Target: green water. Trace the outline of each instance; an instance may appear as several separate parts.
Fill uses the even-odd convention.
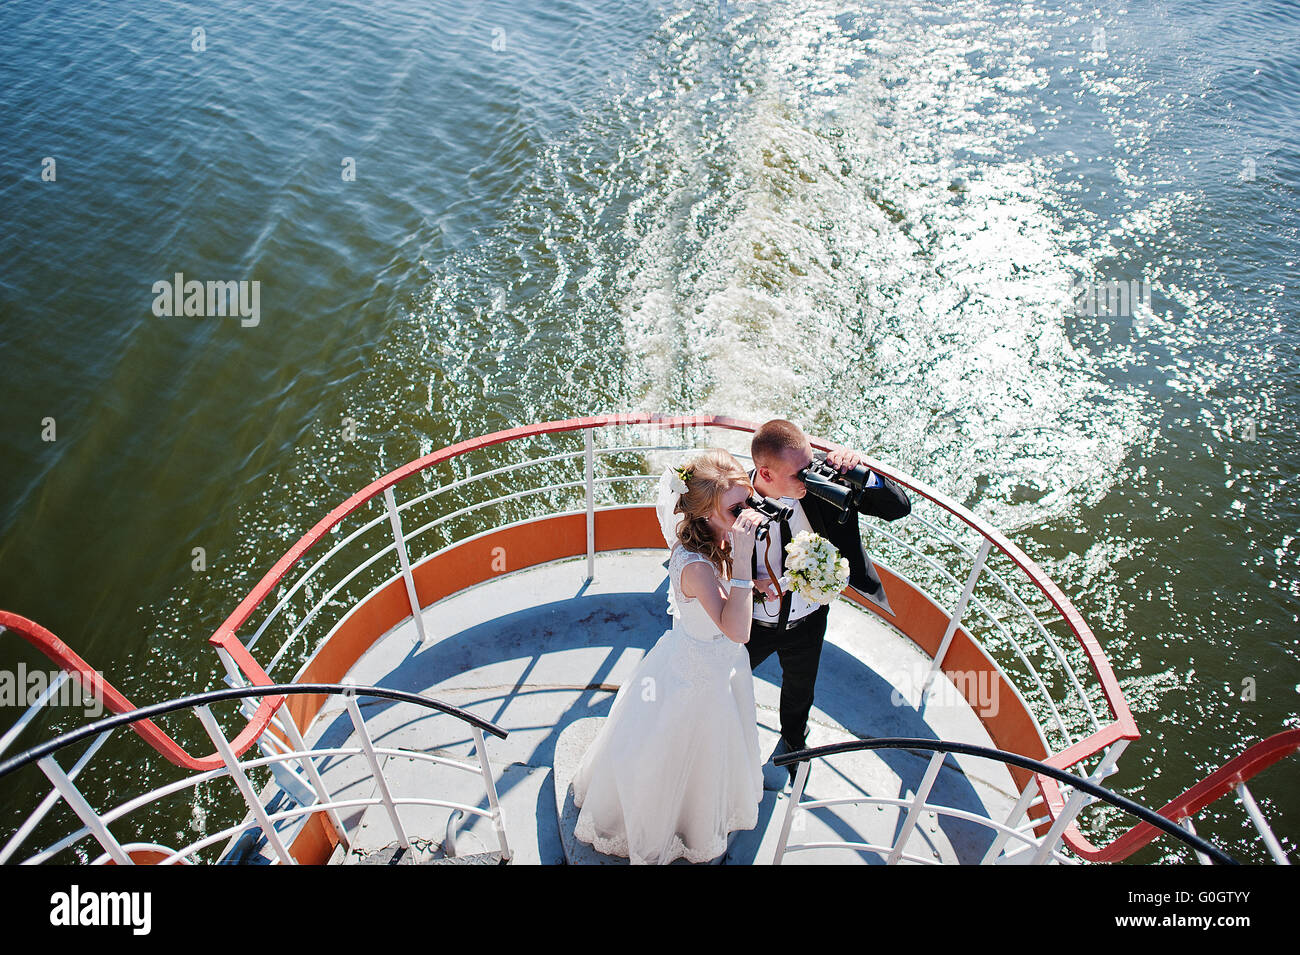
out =
[[[1300,557],[1296,270],[1300,28],[1293,6],[1260,2],[1106,5],[982,2],[879,6],[868,14],[825,3],[328,3],[303,11],[236,4],[7,4],[0,13],[0,166],[5,216],[0,272],[0,606],[48,626],[139,703],[218,685],[208,636],[292,541],[347,495],[407,460],[466,437],[533,421],[631,409],[788,418],[913,474],[1003,527],[1068,593],[1102,641],[1143,731],[1111,784],[1151,806],[1163,803],[1251,741],[1298,724]],[[259,281],[259,319],[155,316],[153,285],[179,272],[202,281]],[[1070,284],[1083,278],[1147,283],[1151,305],[1120,316],[1073,314]],[[1295,832],[1294,769],[1279,767],[1257,792],[1281,832]],[[1250,853],[1236,812],[1214,833]],[[36,661],[6,636],[0,662]],[[33,729],[29,741],[75,720],[68,714]],[[27,794],[0,793],[11,812]]]

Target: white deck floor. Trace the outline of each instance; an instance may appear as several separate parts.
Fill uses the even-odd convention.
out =
[[[594,581],[585,583],[586,559],[563,561],[497,578],[424,609],[429,644],[420,646],[410,619],[385,636],[356,665],[348,677],[356,682],[418,692],[461,707],[507,728],[508,739],[487,738],[515,863],[615,862],[572,840],[572,813],[556,814],[566,800],[568,780],[594,723],[572,724],[606,714],[614,693],[589,686],[620,684],[668,626],[665,549],[600,555]],[[992,745],[976,715],[944,680],[923,712],[918,711],[919,685],[930,659],[891,627],[845,600],[833,604],[809,732],[810,746],[869,736],[914,736]],[[887,750],[839,755],[815,763],[805,799],[860,795],[909,798],[922,778],[929,755]],[[377,743],[467,757],[472,750],[466,726],[450,717],[417,712],[415,707],[363,699],[363,714]],[[981,760],[949,756],[930,800],[1003,821],[1014,803],[1014,786],[1005,767]],[[888,846],[902,825],[903,809],[869,806],[818,810],[804,815],[790,841],[846,840]],[[966,821],[926,815],[908,841],[906,852],[943,862],[978,863],[992,839],[990,830]],[[386,767],[394,790],[487,806],[478,776],[390,758]],[[757,830],[737,835],[726,862],[769,864],[789,798],[785,794],[765,793]],[[755,672],[760,744],[766,755],[776,744],[780,672],[775,654]],[[448,809],[405,807],[402,823],[432,857],[440,854]],[[373,807],[357,819],[357,845],[373,849],[393,842],[393,829],[382,807]],[[786,863],[881,863],[875,851],[818,849],[787,855]],[[340,743],[352,734],[346,715],[334,700],[311,729],[307,739]],[[462,824],[457,849],[462,854],[497,848],[491,825],[480,819]],[[341,759],[325,769],[327,783],[362,775],[357,766]],[[373,784],[367,783],[346,795],[369,795]]]

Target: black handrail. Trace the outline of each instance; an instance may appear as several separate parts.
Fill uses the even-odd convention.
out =
[[[68,745],[141,720],[209,703],[254,697],[312,694],[369,696],[417,704],[455,717],[500,738],[507,738],[508,732],[495,724],[457,707],[413,693],[376,687],[347,684],[314,683],[310,684],[272,684],[214,690],[141,707],[126,713],[115,715],[66,733],[0,762],[0,778],[22,767],[39,760]]]
[[[1195,836],[1160,814],[1087,780],[1032,758],[988,747],[947,741],[900,737],[885,737],[854,740],[782,754],[773,758],[774,765],[780,766],[844,752],[881,749],[903,749],[935,751],[986,757],[1034,771],[1069,784],[1103,800],[1180,840],[1210,857],[1216,864],[1237,865],[1237,861],[1199,836]]]

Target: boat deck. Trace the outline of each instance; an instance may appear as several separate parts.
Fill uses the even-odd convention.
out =
[[[429,643],[421,645],[411,618],[385,635],[351,668],[349,681],[421,693],[468,710],[509,730],[508,738],[487,741],[514,863],[625,863],[599,854],[571,837],[574,814],[568,786],[578,760],[622,683],[671,622],[667,609],[667,550],[635,550],[598,555],[594,580],[587,582],[585,558],[554,562],[494,578],[423,609]],[[992,745],[975,712],[942,676],[923,710],[917,706],[929,658],[891,626],[845,599],[832,605],[809,731],[809,746],[868,736],[928,737]],[[922,780],[929,755],[886,750],[843,754],[814,763],[804,800],[856,796],[908,799]],[[472,740],[464,723],[444,715],[362,698],[362,710],[376,746],[400,746],[464,759],[472,755]],[[949,755],[929,800],[1002,821],[1015,803],[1015,788],[1005,767]],[[827,807],[797,814],[790,843],[835,840],[890,846],[903,823],[905,807],[870,805]],[[990,830],[967,821],[925,813],[905,847],[907,853],[938,862],[978,863],[991,841]],[[384,767],[394,791],[487,807],[481,779],[466,772],[392,756]],[[770,863],[790,797],[765,791],[757,829],[735,835],[726,863]],[[400,814],[419,862],[445,856],[446,807],[403,806]],[[382,805],[343,819],[353,835],[353,852],[336,851],[334,862],[365,861],[365,854],[394,844],[394,830]],[[769,755],[777,741],[780,670],[775,654],[754,672],[761,751]],[[353,729],[340,703],[332,701],[305,734],[316,745],[347,745]],[[788,854],[784,863],[882,863],[879,852],[850,849],[812,849]],[[348,793],[345,779],[364,777],[357,756],[322,763],[322,776],[341,797],[370,795],[370,780]],[[490,820],[459,821],[456,853],[465,856],[497,848]]]

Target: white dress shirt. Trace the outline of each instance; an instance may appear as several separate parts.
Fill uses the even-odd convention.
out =
[[[755,593],[760,593],[760,584],[769,578],[764,559],[765,552],[774,572],[780,573],[780,551],[777,544],[781,531],[778,521],[772,521],[768,526],[768,537],[762,541],[755,541],[755,551],[757,562]],[[794,513],[789,522],[792,538],[802,531],[812,531],[811,526],[798,499],[781,497],[780,502],[793,508]],[[778,598],[765,601],[754,601],[753,619],[774,623],[779,622],[781,602]],[[791,594],[791,606],[788,625],[819,609],[820,605],[809,600],[796,591]]]

